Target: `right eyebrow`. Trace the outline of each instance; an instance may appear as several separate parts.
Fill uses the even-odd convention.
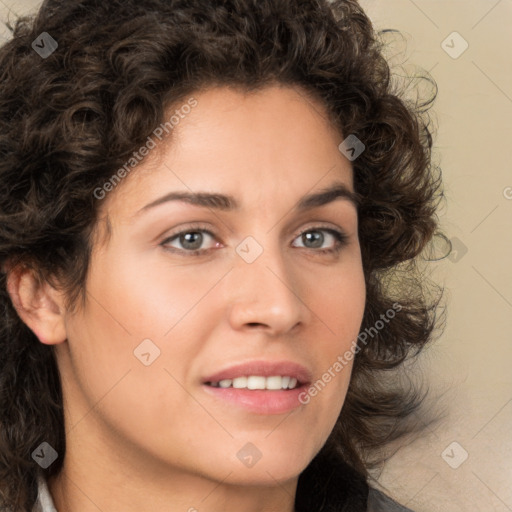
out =
[[[234,197],[218,193],[194,192],[171,192],[159,198],[143,207],[137,214],[169,201],[182,201],[197,206],[222,210],[236,210],[240,208],[239,204]]]

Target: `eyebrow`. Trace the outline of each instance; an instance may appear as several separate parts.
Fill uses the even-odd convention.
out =
[[[210,208],[225,211],[235,211],[240,209],[240,204],[233,196],[217,193],[180,191],[168,193],[143,207],[136,215],[167,202],[174,201],[179,201],[201,207]],[[339,199],[345,200],[351,203],[357,210],[360,204],[360,197],[358,193],[350,190],[344,182],[335,182],[326,188],[311,194],[302,197],[294,208],[297,211],[303,211],[323,206]]]

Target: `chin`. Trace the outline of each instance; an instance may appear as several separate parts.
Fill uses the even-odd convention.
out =
[[[272,449],[262,450],[261,458],[251,464],[246,465],[236,458],[233,473],[230,478],[238,480],[242,483],[257,485],[273,485],[297,478],[300,474],[307,466],[313,458],[315,454],[310,452],[303,447],[282,447],[273,451]]]
[[[278,448],[271,443],[257,442],[253,444],[236,442],[237,447],[235,451],[230,448],[214,453],[210,452],[208,457],[201,457],[201,466],[195,466],[195,473],[201,473],[205,477],[214,481],[224,481],[232,485],[247,486],[274,486],[278,483],[283,483],[297,478],[315,456],[314,450],[302,445],[282,445]],[[227,451],[232,453],[231,457],[226,456]]]
[[[233,485],[248,486],[263,486],[261,487],[273,486],[286,483],[288,481],[296,479],[309,463],[309,459],[304,461],[303,464],[297,465],[288,464],[285,456],[282,459],[274,461],[268,461],[264,464],[262,459],[252,468],[238,467],[234,470],[226,481]]]

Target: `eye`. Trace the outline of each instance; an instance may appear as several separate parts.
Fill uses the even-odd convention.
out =
[[[205,254],[215,247],[219,248],[223,245],[216,240],[215,236],[209,229],[199,226],[189,228],[173,234],[162,241],[160,245],[170,252],[195,256]],[[318,253],[337,253],[348,244],[348,234],[331,228],[319,227],[314,227],[300,233],[295,239],[299,239],[303,245],[294,246],[312,250]],[[204,248],[205,240],[207,241],[210,237],[210,247]],[[329,243],[327,247],[324,247],[325,242]]]
[[[348,244],[348,236],[344,232],[329,228],[315,227],[302,232],[297,239],[300,239],[303,244],[302,247],[309,249],[317,250],[317,252],[326,253],[335,253]],[[330,243],[330,247],[324,248],[323,246],[326,241],[329,242],[330,239],[334,244]]]
[[[165,239],[160,245],[173,252],[185,252],[193,255],[207,252],[209,249],[203,247],[204,241],[209,238],[215,241],[215,235],[207,229],[199,227],[197,228],[190,228],[177,233]],[[180,247],[172,246],[171,243],[179,244]],[[212,247],[219,246],[219,242],[216,242]]]

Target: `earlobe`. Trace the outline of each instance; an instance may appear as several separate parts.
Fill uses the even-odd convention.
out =
[[[61,343],[66,340],[66,334],[64,318],[64,306],[63,295],[47,282],[41,282],[30,268],[23,267],[16,267],[9,271],[7,277],[7,289],[16,310],[21,319],[34,333],[41,342],[50,345]]]

